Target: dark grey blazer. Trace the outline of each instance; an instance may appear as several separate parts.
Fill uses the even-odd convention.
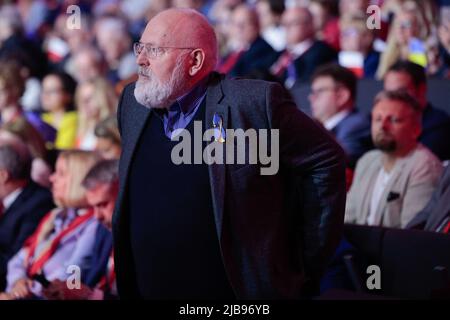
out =
[[[260,176],[259,165],[224,165],[214,164],[209,166],[209,171],[216,228],[226,271],[236,296],[241,299],[252,299],[301,298],[311,284],[315,284],[340,239],[343,223],[345,204],[345,157],[343,151],[328,133],[299,110],[287,96],[286,91],[278,84],[254,80],[225,79],[213,72],[209,79],[206,101],[206,126],[211,129],[214,114],[221,114],[225,128],[258,129],[280,129],[280,169],[277,175]],[[118,290],[121,298],[139,298],[134,274],[133,259],[130,252],[127,194],[128,186],[127,179],[137,141],[148,118],[153,112],[137,103],[133,95],[134,83],[124,89],[119,103],[118,114],[119,129],[121,133],[123,149],[119,166],[120,188],[113,220],[113,231]]]
[[[412,228],[423,229],[427,231],[436,231],[445,218],[450,215],[450,164],[445,170],[439,182],[439,184],[435,191],[434,191],[430,200],[424,209],[420,211],[417,215],[407,226],[407,228]]]

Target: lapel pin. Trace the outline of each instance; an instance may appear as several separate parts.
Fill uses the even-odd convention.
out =
[[[222,116],[221,116],[216,113],[215,113],[213,117],[213,128],[217,129],[215,130],[214,131],[214,138],[215,142],[223,143],[227,140],[224,139],[226,138],[225,134],[225,130],[223,127],[223,120]]]

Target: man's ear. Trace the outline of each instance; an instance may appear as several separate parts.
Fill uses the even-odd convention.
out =
[[[201,49],[196,49],[191,52],[190,57],[189,76],[193,76],[200,72],[204,63],[205,59],[205,54],[203,50]]]
[[[337,103],[339,107],[343,106],[347,105],[347,104],[350,99],[350,90],[348,90],[345,86],[344,88],[343,86],[338,89],[336,97],[337,97]]]

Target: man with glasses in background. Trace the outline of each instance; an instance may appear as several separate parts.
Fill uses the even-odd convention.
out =
[[[357,111],[355,107],[356,92],[357,88],[356,86],[357,80],[354,74],[349,70],[336,64],[329,64],[318,68],[312,78],[311,94],[309,96],[311,106],[312,116],[316,119],[333,135],[343,148],[347,156],[347,164],[349,168],[354,169],[357,161],[362,155],[373,147],[370,130],[370,116]]]

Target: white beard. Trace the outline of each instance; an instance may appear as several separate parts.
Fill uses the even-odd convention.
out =
[[[168,108],[176,99],[186,85],[186,81],[187,79],[184,73],[183,64],[184,56],[180,56],[177,61],[176,65],[169,80],[166,82],[162,82],[156,78],[154,74],[150,69],[146,69],[139,67],[139,73],[149,78],[140,78],[137,80],[134,92],[134,96],[139,103],[148,108],[154,108],[159,109]]]

